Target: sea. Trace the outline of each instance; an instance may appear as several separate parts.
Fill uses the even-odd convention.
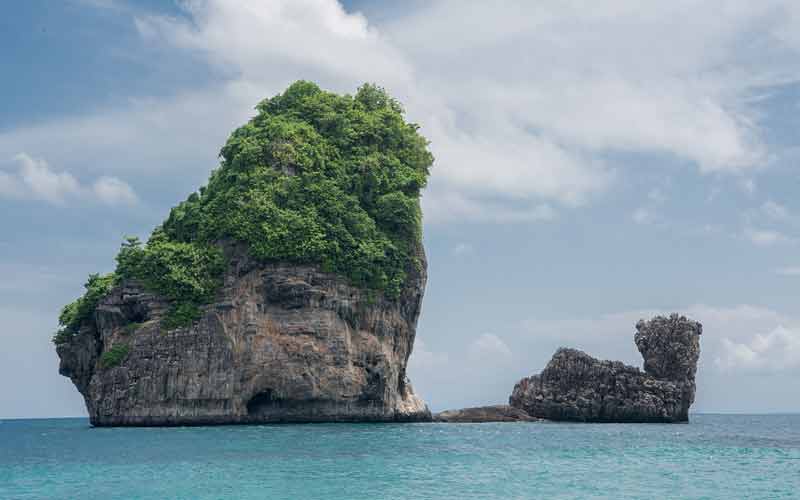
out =
[[[725,415],[697,414],[686,424],[569,424],[565,423],[401,424],[324,424],[155,428],[92,428],[86,419],[5,420],[0,423],[0,499],[326,499],[790,499],[800,499],[800,415]]]

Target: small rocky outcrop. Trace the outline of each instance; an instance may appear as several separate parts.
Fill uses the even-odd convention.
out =
[[[453,410],[448,410],[438,413],[433,416],[433,421],[437,422],[452,423],[477,423],[500,422],[519,422],[538,421],[539,419],[532,417],[522,410],[508,405],[494,405],[490,406],[475,407]]]
[[[700,352],[699,338],[702,332],[702,324],[674,314],[668,317],[658,316],[648,321],[637,322],[634,340],[644,359],[644,371],[617,361],[599,360],[577,349],[560,348],[540,374],[523,379],[514,386],[509,405],[523,410],[534,417],[552,420],[590,422],[688,422],[688,411],[695,398],[695,375]]]
[[[421,267],[410,275],[399,299],[388,299],[350,285],[344,277],[320,271],[317,266],[282,263],[260,265],[239,245],[226,248],[229,263],[217,301],[204,308],[201,318],[190,326],[169,330],[163,323],[169,304],[163,298],[148,292],[134,282],[115,287],[97,306],[91,320],[72,341],[57,346],[61,374],[70,377],[84,398],[92,426],[130,426],[339,421],[430,421],[431,415],[425,403],[416,396],[406,376],[406,364],[411,352],[426,279],[424,259],[420,245]],[[113,367],[106,361],[116,349],[117,354]]]

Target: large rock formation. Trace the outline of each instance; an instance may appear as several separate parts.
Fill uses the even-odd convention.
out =
[[[426,280],[426,265],[422,239],[420,197],[434,160],[416,124],[406,122],[402,106],[378,86],[365,84],[353,95],[336,95],[310,82],[297,81],[280,94],[258,103],[255,116],[232,133],[220,151],[221,161],[205,185],[174,207],[145,243],[131,236],[122,243],[113,274],[89,276],[84,295],[63,307],[54,339],[61,360],[59,372],[71,378],[85,399],[92,424],[100,426],[335,421],[390,421],[431,420],[430,411],[414,393],[406,377],[406,364],[411,353]]]
[[[688,422],[688,411],[695,398],[695,374],[700,352],[699,339],[702,332],[702,324],[674,314],[669,317],[658,316],[649,321],[640,321],[636,326],[635,342],[644,359],[644,371],[617,361],[600,361],[579,350],[562,348],[556,352],[541,374],[526,378],[517,383],[510,398],[510,405],[524,410],[532,416],[553,420],[595,422]]]
[[[169,330],[162,325],[169,303],[132,282],[114,288],[97,306],[92,318],[70,342],[57,345],[61,374],[69,376],[85,399],[91,422],[95,426],[138,425],[185,425],[243,423],[338,421],[424,421],[432,418],[425,404],[415,395],[406,376],[406,364],[412,349],[426,278],[422,247],[419,256],[423,266],[410,273],[400,297],[391,300],[373,292],[353,287],[344,277],[319,271],[318,266],[256,263],[241,246],[227,245],[228,264],[223,287],[214,303],[204,308],[201,318],[190,326]],[[108,366],[102,359],[116,347],[122,355],[116,366]]]

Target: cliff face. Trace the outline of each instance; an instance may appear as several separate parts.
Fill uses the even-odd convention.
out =
[[[688,422],[688,411],[695,398],[695,374],[700,352],[699,339],[702,332],[702,324],[677,315],[666,317],[657,316],[649,321],[640,321],[636,326],[635,342],[644,359],[644,371],[616,361],[600,361],[579,350],[562,348],[556,352],[541,374],[523,379],[516,384],[510,398],[510,405],[522,409],[532,416],[553,420],[600,422]]]
[[[344,277],[320,271],[316,265],[258,264],[243,248],[230,245],[225,249],[228,263],[223,286],[215,302],[204,308],[201,318],[190,326],[168,330],[161,324],[170,304],[131,281],[117,287],[97,305],[92,318],[70,342],[58,346],[61,374],[70,377],[85,399],[91,422],[95,426],[136,425],[171,425],[335,421],[430,421],[431,415],[425,404],[415,395],[406,375],[406,363],[411,352],[426,279],[424,253],[419,247],[420,268],[411,270],[399,298],[395,299],[351,286]],[[123,354],[111,365],[108,354],[115,350]]]

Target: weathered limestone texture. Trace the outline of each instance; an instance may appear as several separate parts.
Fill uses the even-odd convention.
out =
[[[243,247],[226,246],[228,262],[224,285],[215,302],[205,307],[201,318],[188,327],[166,331],[161,322],[170,304],[130,282],[116,288],[97,306],[93,318],[70,343],[59,345],[60,374],[70,377],[84,397],[93,426],[193,425],[243,423],[361,421],[429,421],[432,417],[426,405],[415,395],[406,375],[406,365],[412,349],[426,280],[426,266],[422,247],[418,248],[421,267],[411,270],[400,298],[392,301],[381,294],[351,286],[345,278],[321,271],[317,266],[280,263],[261,264],[251,259]],[[104,368],[100,356],[115,346],[128,346],[127,354],[118,365]]]
[[[447,410],[436,414],[432,417],[435,422],[457,423],[475,423],[498,422],[518,422],[537,421],[541,419],[533,418],[521,409],[506,405],[495,405],[489,406],[466,408],[454,410]]]
[[[558,350],[541,373],[522,380],[516,384],[510,398],[510,405],[522,409],[534,417],[556,420],[594,422],[688,422],[688,411],[695,398],[695,375],[700,352],[699,338],[702,332],[702,324],[674,314],[668,317],[658,316],[649,321],[640,321],[636,326],[635,342],[644,359],[644,371],[617,361],[600,361],[579,350],[564,348]]]

